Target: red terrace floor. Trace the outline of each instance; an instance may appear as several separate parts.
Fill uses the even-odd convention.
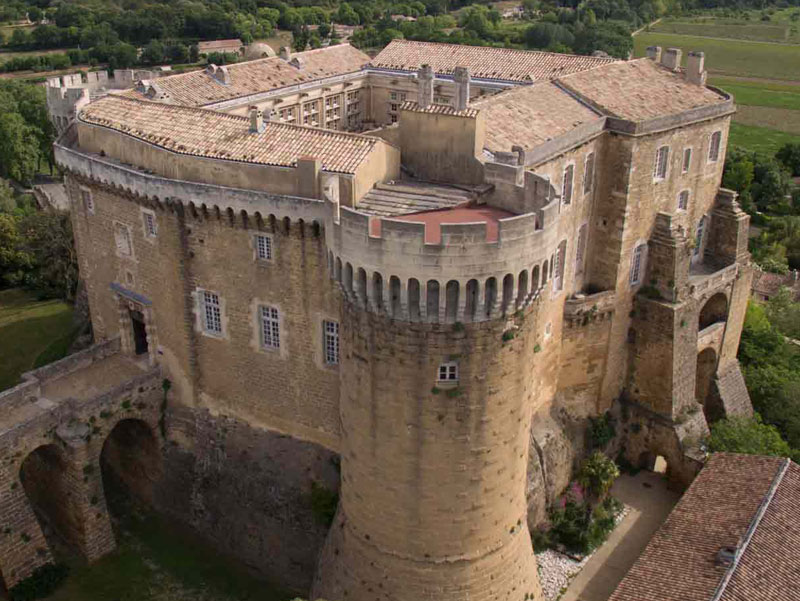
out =
[[[486,222],[487,226],[487,242],[495,242],[498,238],[498,220],[515,216],[515,214],[499,208],[482,205],[483,206],[460,207],[424,212],[392,217],[392,219],[425,224],[425,244],[441,244],[441,224],[470,223]],[[378,217],[370,220],[370,235],[377,237],[381,235],[381,221]]]

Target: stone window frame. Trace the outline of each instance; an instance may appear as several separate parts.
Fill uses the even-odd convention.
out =
[[[193,294],[195,302],[196,330],[205,336],[215,339],[222,339],[227,338],[228,326],[226,312],[226,302],[223,296],[217,291],[201,287],[197,287]],[[219,331],[207,328],[208,324],[206,309],[206,295],[212,295],[216,297],[219,323]]]
[[[594,150],[591,150],[586,156],[584,162],[583,187],[583,192],[584,196],[588,194],[593,190],[595,173],[596,154]]]
[[[321,330],[322,336],[321,343],[322,357],[323,363],[326,367],[331,368],[338,367],[341,361],[341,356],[340,321],[329,318],[323,318],[321,321]]]
[[[575,179],[575,162],[570,160],[564,167],[562,173],[562,179],[561,202],[562,206],[570,206],[574,197]],[[568,172],[570,175],[569,182],[569,186],[567,186],[567,178]],[[567,194],[567,190],[569,190],[569,194]]]
[[[262,350],[271,351],[280,351],[283,338],[282,331],[282,324],[283,318],[282,313],[279,308],[273,305],[260,304],[257,309],[258,326],[259,336],[259,345]]]
[[[687,188],[688,189],[683,189],[678,193],[677,202],[677,210],[681,212],[685,212],[688,210],[688,206],[691,196],[691,191]],[[683,200],[685,195],[685,201]]]
[[[647,241],[643,240],[639,240],[634,246],[631,255],[629,271],[629,284],[631,288],[637,287],[643,283],[647,265],[648,245]]]
[[[80,190],[81,200],[84,208],[88,214],[93,215],[95,214],[95,205],[91,189],[85,186],[80,186]]]
[[[707,157],[707,163],[717,163],[720,159],[722,147],[722,130],[717,130],[712,132],[709,138],[709,149]]]
[[[684,147],[682,158],[681,173],[686,174],[690,172],[691,168],[691,162],[693,155],[693,147]],[[688,158],[686,157],[688,153]]]
[[[265,232],[255,232],[252,237],[253,256],[256,263],[271,264],[275,259],[275,240],[272,234]],[[264,248],[267,256],[262,256],[262,248],[258,242],[263,239],[268,241]]]
[[[436,378],[437,386],[441,387],[445,386],[458,386],[460,376],[459,369],[459,363],[456,361],[446,361],[439,364],[437,368]]]
[[[144,239],[152,242],[158,237],[158,223],[155,211],[141,207],[140,210],[142,221],[142,228]],[[152,218],[152,233],[148,222],[148,217]]]
[[[660,146],[656,149],[655,158],[653,169],[653,181],[657,183],[666,180],[669,172],[670,146],[666,144]],[[663,168],[662,167],[662,158],[661,160],[662,151],[664,151]]]
[[[115,252],[118,257],[126,259],[135,259],[135,253],[131,226],[126,223],[115,220],[113,222],[113,232],[115,244]],[[124,252],[120,244],[121,240],[118,234],[124,230],[128,249],[128,252]]]

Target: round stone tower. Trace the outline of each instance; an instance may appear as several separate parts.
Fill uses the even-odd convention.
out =
[[[487,224],[441,225],[441,239],[435,246],[426,241],[425,224],[370,217],[345,208],[326,228],[331,274],[341,284],[344,300],[340,330],[340,359],[342,444],[341,453],[342,476],[340,506],[321,557],[312,597],[336,601],[440,601],[537,600],[541,598],[536,562],[527,526],[525,489],[536,344],[539,272],[534,256],[546,257],[552,242],[532,217],[522,224],[519,217],[498,221],[500,232],[487,239]],[[508,273],[491,273],[499,265],[505,266]]]

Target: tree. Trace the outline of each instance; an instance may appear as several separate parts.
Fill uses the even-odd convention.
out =
[[[620,474],[617,465],[608,457],[600,451],[596,451],[584,462],[578,475],[578,481],[593,498],[599,501],[603,499],[608,493],[615,480]]]
[[[782,439],[777,428],[763,423],[757,413],[753,418],[737,416],[723,419],[716,422],[711,426],[711,437],[709,443],[710,450],[717,453],[722,451],[748,454],[786,457],[790,456],[792,452],[787,442]]]
[[[153,40],[147,44],[141,55],[141,61],[146,64],[151,65],[162,64],[165,60],[165,51],[164,46],[160,40]]]
[[[339,7],[334,17],[335,22],[346,25],[359,25],[361,20],[357,12],[353,9],[351,5],[344,1]]]
[[[24,284],[38,293],[42,298],[61,298],[69,301],[73,300],[78,280],[78,267],[70,218],[68,213],[64,211],[35,212],[19,221],[19,234],[20,242],[17,248],[31,257],[31,266],[24,278]]]
[[[800,176],[800,143],[787,143],[780,148],[776,154],[776,158],[791,171],[793,176]]]
[[[40,132],[34,127],[28,124],[18,112],[0,112],[0,175],[12,178],[23,183],[29,183],[35,174],[40,155],[40,151],[38,141]]]
[[[199,50],[198,45],[194,44],[189,47],[189,62],[195,63],[199,61]]]
[[[19,285],[26,271],[30,266],[31,260],[29,255],[20,249],[20,239],[18,231],[17,219],[9,213],[0,213],[0,285],[11,286]]]

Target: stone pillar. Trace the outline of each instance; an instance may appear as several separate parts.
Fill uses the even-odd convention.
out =
[[[706,253],[718,266],[726,266],[735,263],[749,263],[748,245],[749,215],[742,210],[736,200],[737,194],[730,190],[720,188],[717,194],[715,204],[712,211],[711,228],[707,244]]]
[[[433,102],[434,80],[434,75],[432,67],[429,65],[422,65],[418,72],[418,105],[422,108],[429,107]]]
[[[676,303],[685,300],[688,293],[689,259],[689,241],[683,232],[673,221],[673,216],[665,213],[657,213],[655,225],[651,240],[648,245],[648,254],[645,268],[650,273],[643,276],[643,281],[650,282],[655,280],[655,285],[662,297]]]

